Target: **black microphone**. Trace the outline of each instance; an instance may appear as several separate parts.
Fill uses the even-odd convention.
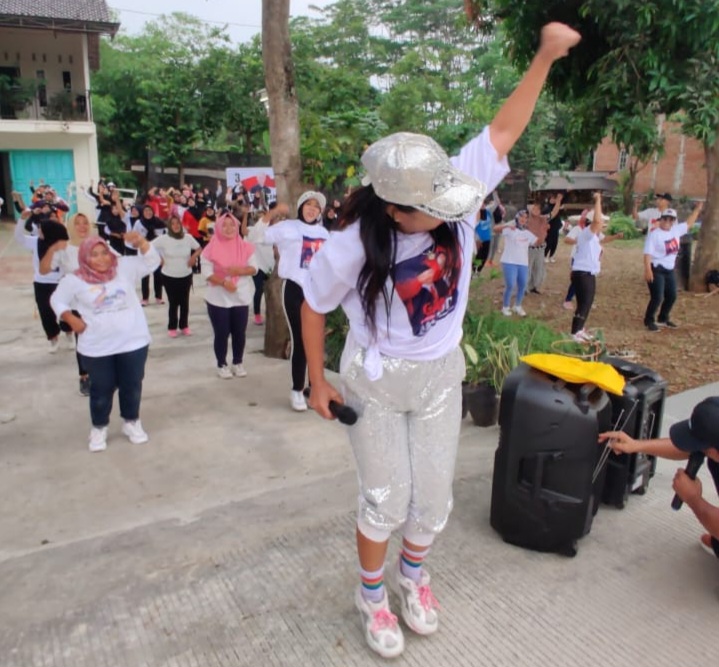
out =
[[[342,423],[349,426],[354,425],[358,418],[358,416],[354,409],[347,405],[339,403],[333,400],[330,400],[328,407],[333,416],[337,418]],[[304,388],[303,395],[308,399],[310,395],[310,388]]]
[[[691,480],[695,479],[698,472],[705,459],[705,454],[701,451],[695,451],[690,454],[688,462],[685,469],[685,472]],[[671,504],[672,509],[678,510],[683,506],[683,501],[678,494],[675,494]]]

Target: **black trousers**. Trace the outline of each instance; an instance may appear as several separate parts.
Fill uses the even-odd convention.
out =
[[[161,268],[157,268],[153,273],[153,283],[155,298],[158,299],[162,299],[162,277]],[[141,282],[142,300],[149,300],[149,291],[150,277],[149,275],[142,278]]]
[[[719,464],[711,459],[707,458],[707,463],[709,472],[712,476],[716,489],[717,494],[719,495]],[[716,537],[712,536],[712,547],[717,557],[719,558],[719,541]]]
[[[65,322],[59,322],[57,317],[50,304],[50,299],[57,287],[57,283],[44,283],[34,282],[34,295],[42,326],[48,340],[51,340],[58,337],[61,331],[68,332],[72,330]]]
[[[221,307],[207,303],[208,314],[214,331],[214,341],[213,346],[218,368],[228,365],[227,364],[228,340],[231,336],[232,346],[232,364],[241,364],[243,360],[249,311],[249,306],[235,306],[228,308]]]
[[[163,274],[162,279],[169,305],[168,310],[168,330],[184,329],[188,327],[189,307],[190,292],[192,286],[193,278],[192,274],[180,278],[170,277]]]
[[[477,254],[475,258],[475,263],[474,270],[476,274],[479,274],[484,267],[488,258],[491,243],[491,239],[486,241],[477,242],[478,246],[477,250]]]
[[[253,312],[255,316],[260,314],[261,301],[264,290],[264,286],[268,276],[264,271],[258,270],[256,274],[253,276],[253,280],[255,288],[255,291],[253,299]]]
[[[546,241],[545,253],[545,257],[552,258],[555,254],[558,246],[558,242],[559,238],[560,228],[551,227],[547,234]]]
[[[297,391],[303,391],[305,384],[307,365],[302,336],[301,317],[301,308],[305,299],[301,286],[293,281],[285,280],[282,287],[283,307],[290,331],[291,339],[291,356],[292,390]]]
[[[571,271],[571,283],[575,290],[577,303],[575,313],[572,321],[571,332],[573,335],[584,328],[595,297],[596,287],[596,276],[586,271]]]
[[[663,322],[669,321],[669,315],[677,297],[677,289],[674,269],[670,270],[659,266],[652,266],[653,274],[653,282],[647,283],[650,294],[650,299],[645,313],[644,322],[645,325],[652,324],[659,309],[658,321]]]

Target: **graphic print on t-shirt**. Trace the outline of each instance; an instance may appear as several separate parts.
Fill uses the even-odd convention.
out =
[[[456,265],[452,266],[448,251],[441,246],[435,246],[427,249],[421,254],[396,264],[396,277],[395,290],[406,307],[414,336],[422,336],[437,322],[447,316],[455,309],[458,299],[458,282],[461,259],[457,258]]]
[[[127,309],[127,294],[124,289],[118,288],[108,292],[107,287],[105,284],[96,286],[90,290],[94,293],[93,308],[95,314],[102,313],[115,312]]]
[[[316,253],[324,243],[326,239],[320,238],[315,238],[303,236],[301,253],[300,258],[300,268],[304,269],[308,269],[313,258]]]
[[[678,254],[680,246],[679,241],[676,237],[672,237],[674,238],[664,240],[665,252],[666,255]]]

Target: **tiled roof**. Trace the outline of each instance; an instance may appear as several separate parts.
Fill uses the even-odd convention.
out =
[[[0,16],[18,16],[99,23],[114,23],[105,0],[0,0]]]

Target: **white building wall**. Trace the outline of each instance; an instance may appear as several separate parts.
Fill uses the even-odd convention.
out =
[[[63,91],[63,82],[62,71],[71,72],[71,86],[73,91],[85,91],[89,89],[89,71],[85,63],[87,50],[83,45],[87,37],[81,33],[53,32],[49,30],[37,30],[6,28],[0,28],[0,67],[19,67],[21,78],[36,79],[38,71],[43,71],[49,98],[55,93]]]

